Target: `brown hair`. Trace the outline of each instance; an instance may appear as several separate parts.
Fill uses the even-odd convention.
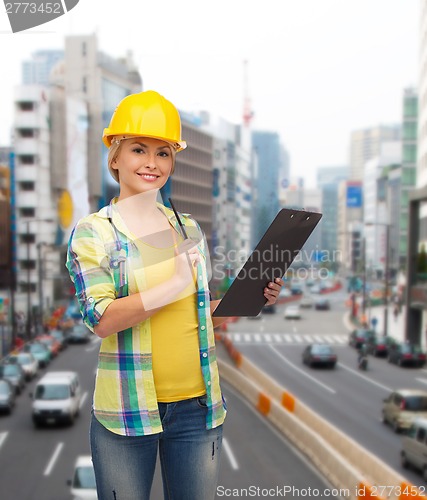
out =
[[[119,183],[119,174],[118,170],[113,168],[112,164],[116,161],[119,155],[121,149],[122,143],[122,139],[129,139],[134,137],[122,137],[121,135],[120,140],[112,138],[110,147],[108,153],[108,157],[107,161],[108,169],[112,177]],[[172,175],[174,171],[175,167],[176,150],[173,145],[168,143],[169,144],[172,157],[173,161],[172,167],[170,175]]]

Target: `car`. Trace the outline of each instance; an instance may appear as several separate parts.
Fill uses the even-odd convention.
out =
[[[282,287],[279,293],[279,297],[281,298],[284,297],[288,297],[292,296],[292,294],[289,288],[283,287]]]
[[[46,345],[41,343],[32,341],[32,342],[26,344],[23,348],[23,352],[30,352],[35,358],[38,362],[40,368],[44,368],[48,366],[52,358],[51,352]]]
[[[312,297],[308,295],[304,295],[301,299],[299,303],[300,308],[312,308],[314,302]]]
[[[59,342],[61,351],[65,349],[67,346],[67,340],[65,334],[62,330],[56,329],[54,329],[50,331],[50,335],[56,339]]]
[[[45,334],[41,334],[43,335],[38,335],[35,339],[36,341],[46,345],[51,352],[52,358],[56,357],[59,353],[61,349],[61,345],[55,337],[51,335]]]
[[[360,328],[352,331],[349,336],[349,345],[358,349],[364,344],[368,343],[369,339],[375,335],[375,333],[373,330]]]
[[[312,294],[320,294],[322,290],[320,286],[315,284],[311,286],[310,291]]]
[[[7,359],[9,363],[18,363],[22,368],[25,374],[26,381],[31,381],[38,373],[39,367],[38,362],[32,354],[28,352],[17,352],[19,353],[9,355]]]
[[[427,418],[416,418],[408,430],[406,434],[402,439],[402,447],[400,455],[402,467],[406,469],[411,466],[418,470],[422,473],[423,478],[427,483]]]
[[[16,391],[14,386],[9,380],[5,379],[0,379],[0,411],[10,414],[15,405],[16,401]]]
[[[71,489],[71,493],[73,500],[78,500],[82,499],[89,500],[97,500],[97,496],[95,476],[92,460],[90,455],[81,455],[77,457],[74,468],[73,478],[67,482]]]
[[[330,301],[326,298],[320,297],[322,298],[317,298],[314,304],[315,311],[316,310],[330,310]]]
[[[85,324],[81,323],[74,326],[67,336],[67,342],[70,344],[88,343],[91,340],[92,334]]]
[[[318,344],[316,343],[307,345],[303,351],[302,355],[302,359],[303,363],[311,367],[318,366],[324,366],[332,368],[336,367],[337,360],[337,356],[335,352],[332,347],[328,344]]]
[[[0,364],[0,378],[9,380],[15,389],[16,394],[19,395],[24,388],[26,383],[25,374],[23,368],[19,364],[15,363],[3,362],[5,363]]]
[[[391,392],[388,397],[383,400],[382,413],[382,423],[391,425],[396,433],[410,428],[415,418],[422,417],[427,417],[427,391],[416,389],[399,389]]]
[[[388,361],[402,367],[412,366],[415,367],[422,367],[426,362],[426,353],[422,351],[421,347],[417,345],[406,342],[402,343],[398,343],[391,345],[388,354]]]
[[[290,305],[285,308],[284,313],[284,319],[301,319],[301,315],[299,306],[297,305]]]
[[[36,384],[34,394],[30,394],[32,401],[32,417],[34,425],[37,427],[43,424],[53,424],[65,422],[72,426],[80,411],[81,393],[79,378],[77,372],[71,371],[55,371],[53,372],[47,372]]]
[[[372,355],[376,357],[387,357],[389,350],[389,346],[391,345],[392,341],[390,337],[385,337],[382,335],[375,334],[367,340],[367,352]]]

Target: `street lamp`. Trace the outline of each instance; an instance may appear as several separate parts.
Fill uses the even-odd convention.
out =
[[[386,232],[386,246],[385,259],[384,282],[384,311],[383,332],[383,336],[386,337],[388,330],[388,306],[389,284],[389,274],[390,268],[389,258],[390,236],[390,223],[372,222],[368,222],[364,224],[367,226],[385,226]]]
[[[30,250],[30,223],[35,222],[54,222],[53,219],[31,219],[25,221],[26,227],[26,249],[27,271],[27,307],[26,330],[26,337],[29,341],[31,337],[31,328],[32,324],[31,317],[31,283]],[[39,283],[39,287],[41,287],[41,283]]]

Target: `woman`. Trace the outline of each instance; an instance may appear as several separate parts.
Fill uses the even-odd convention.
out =
[[[67,265],[74,284],[84,322],[101,339],[90,432],[91,449],[99,499],[132,500],[149,499],[158,449],[160,458],[165,498],[188,500],[215,498],[222,438],[222,427],[226,410],[219,383],[213,328],[225,320],[210,316],[219,301],[210,301],[204,241],[198,223],[186,214],[181,217],[188,239],[181,236],[179,223],[171,210],[157,202],[158,193],[173,172],[176,154],[187,146],[181,139],[181,119],[174,105],[153,90],[127,96],[119,103],[103,136],[103,141],[109,149],[108,168],[120,187],[120,196],[98,212],[79,220],[70,238]],[[275,303],[283,281],[279,280],[264,289],[268,303]]]

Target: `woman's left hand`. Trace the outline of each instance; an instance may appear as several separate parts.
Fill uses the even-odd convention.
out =
[[[277,278],[272,282],[268,283],[267,287],[264,290],[264,295],[267,299],[267,303],[264,305],[271,305],[275,304],[279,295],[281,288],[284,284],[284,282],[281,278]]]

